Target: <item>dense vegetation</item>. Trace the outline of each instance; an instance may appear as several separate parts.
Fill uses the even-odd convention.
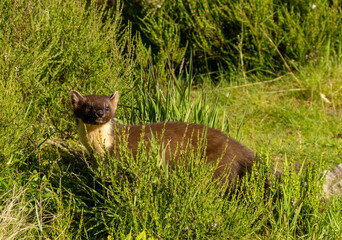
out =
[[[172,0],[110,1],[111,7],[94,2],[69,0],[21,1],[5,0],[0,3],[0,239],[7,239],[210,239],[269,238],[273,239],[296,238],[337,238],[341,236],[342,208],[340,199],[327,199],[322,196],[323,170],[332,168],[340,162],[342,85],[341,11],[340,2],[319,0],[314,3],[297,0],[282,1]],[[117,90],[121,95],[117,117],[119,122],[127,124],[167,120],[203,123],[224,131],[259,153],[262,162],[251,175],[241,181],[241,187],[226,195],[210,178],[214,168],[204,165],[196,152],[191,152],[183,158],[193,164],[159,168],[161,156],[147,152],[142,143],[137,159],[133,159],[123,144],[124,162],[107,155],[110,167],[88,165],[84,162],[67,96],[72,88],[86,94],[110,94]],[[271,165],[284,170],[284,176],[278,183],[270,173]],[[268,189],[264,187],[266,177],[273,183]],[[288,169],[298,168],[298,174]],[[305,167],[297,167],[304,162]]]
[[[341,10],[338,6],[338,1],[322,1],[310,2],[296,0],[292,1],[284,0],[255,0],[251,1],[235,0],[196,0],[156,1],[142,0],[133,3],[129,1],[125,2],[124,13],[125,18],[133,22],[133,28],[142,33],[142,38],[147,45],[152,47],[153,59],[161,65],[168,59],[179,64],[183,58],[193,54],[196,67],[202,73],[206,73],[221,69],[225,72],[236,72],[238,68],[250,73],[262,72],[273,75],[280,72],[289,72],[289,67],[296,68],[310,62],[316,62],[326,48],[333,50],[339,50],[341,34],[339,26],[341,22]]]

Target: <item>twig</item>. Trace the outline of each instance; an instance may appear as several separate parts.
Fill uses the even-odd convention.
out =
[[[298,83],[301,88],[302,86],[302,85],[298,78],[295,75],[292,71],[290,67],[289,66],[281,53],[278,48],[273,41],[264,30],[260,26],[260,29],[267,38],[271,43],[276,50],[279,55],[284,63],[286,68],[287,68],[290,73],[295,79],[297,83]],[[253,22],[252,20],[248,19],[249,21]]]
[[[259,82],[247,84],[242,85],[234,86],[223,88],[219,88],[207,91],[205,92],[209,92],[221,90],[233,89],[238,88],[250,86],[257,85],[265,84],[270,83],[277,81],[286,76],[292,73],[288,73],[284,75],[283,75],[271,80]]]
[[[241,36],[239,44],[240,57],[241,61],[241,66],[244,79],[245,87],[245,88],[248,94],[248,92],[247,83],[245,70],[244,67],[243,55],[242,50],[244,35],[244,28],[243,13],[242,4],[242,0],[240,0],[241,18]]]
[[[278,53],[284,63],[286,67],[290,73],[295,79],[299,85],[300,86],[302,86],[301,82],[299,80],[292,71],[291,69],[282,55],[278,48],[273,41],[268,35],[262,28],[260,28],[261,30],[271,43]]]
[[[296,89],[281,90],[268,92],[264,92],[267,93],[278,93],[289,92],[300,91],[304,91],[308,89],[305,88],[298,88]]]

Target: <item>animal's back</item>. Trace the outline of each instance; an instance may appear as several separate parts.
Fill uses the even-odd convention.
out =
[[[192,147],[196,149],[201,145],[205,144],[203,153],[208,162],[216,163],[218,159],[220,162],[217,169],[214,174],[214,178],[223,177],[222,181],[228,180],[232,181],[236,176],[243,177],[245,173],[251,170],[255,157],[253,151],[247,148],[221,131],[198,124],[179,122],[161,122],[159,123],[155,123],[143,125],[118,126],[118,132],[113,134],[115,135],[118,141],[121,135],[128,134],[128,148],[132,149],[133,155],[136,156],[138,144],[141,139],[143,128],[144,130],[144,139],[149,149],[150,145],[150,141],[154,139],[159,143],[163,142],[165,154],[165,159],[169,165],[172,158],[177,164],[177,155],[182,147],[183,148]]]

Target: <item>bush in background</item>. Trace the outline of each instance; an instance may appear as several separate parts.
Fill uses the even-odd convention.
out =
[[[132,21],[134,28],[143,34],[142,38],[146,45],[151,47],[155,64],[166,64],[166,58],[179,65],[184,56],[194,55],[194,67],[201,73],[216,71],[221,68],[230,72],[243,71],[250,73],[261,72],[268,74],[276,74],[280,71],[288,71],[284,59],[292,68],[309,62],[317,62],[320,56],[324,55],[323,49],[330,41],[334,49],[340,48],[341,31],[339,27],[341,20],[341,9],[336,1],[330,1],[320,0],[313,2],[297,0],[266,0],[239,1],[221,0],[179,0],[175,1],[163,0],[143,0],[139,1],[124,1],[124,16]]]

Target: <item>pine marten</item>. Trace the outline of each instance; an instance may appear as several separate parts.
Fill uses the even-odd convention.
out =
[[[164,146],[166,164],[174,163],[177,164],[177,156],[170,157],[171,153],[176,153],[179,147],[189,142],[196,149],[203,138],[207,144],[203,151],[203,154],[207,162],[217,163],[217,168],[214,173],[213,179],[219,178],[223,181],[229,181],[229,185],[238,177],[243,177],[246,172],[250,172],[255,158],[254,152],[247,148],[221,131],[199,124],[180,122],[166,122],[154,123],[143,125],[121,125],[116,123],[114,119],[120,94],[117,92],[110,96],[90,95],[84,96],[76,91],[71,91],[69,95],[70,106],[76,117],[78,132],[81,143],[86,147],[89,152],[93,152],[102,155],[108,152],[111,154],[119,152],[115,143],[119,143],[124,134],[128,134],[128,148],[132,150],[134,158],[137,153],[138,144],[143,135],[148,150],[151,145],[151,138],[155,139]]]

